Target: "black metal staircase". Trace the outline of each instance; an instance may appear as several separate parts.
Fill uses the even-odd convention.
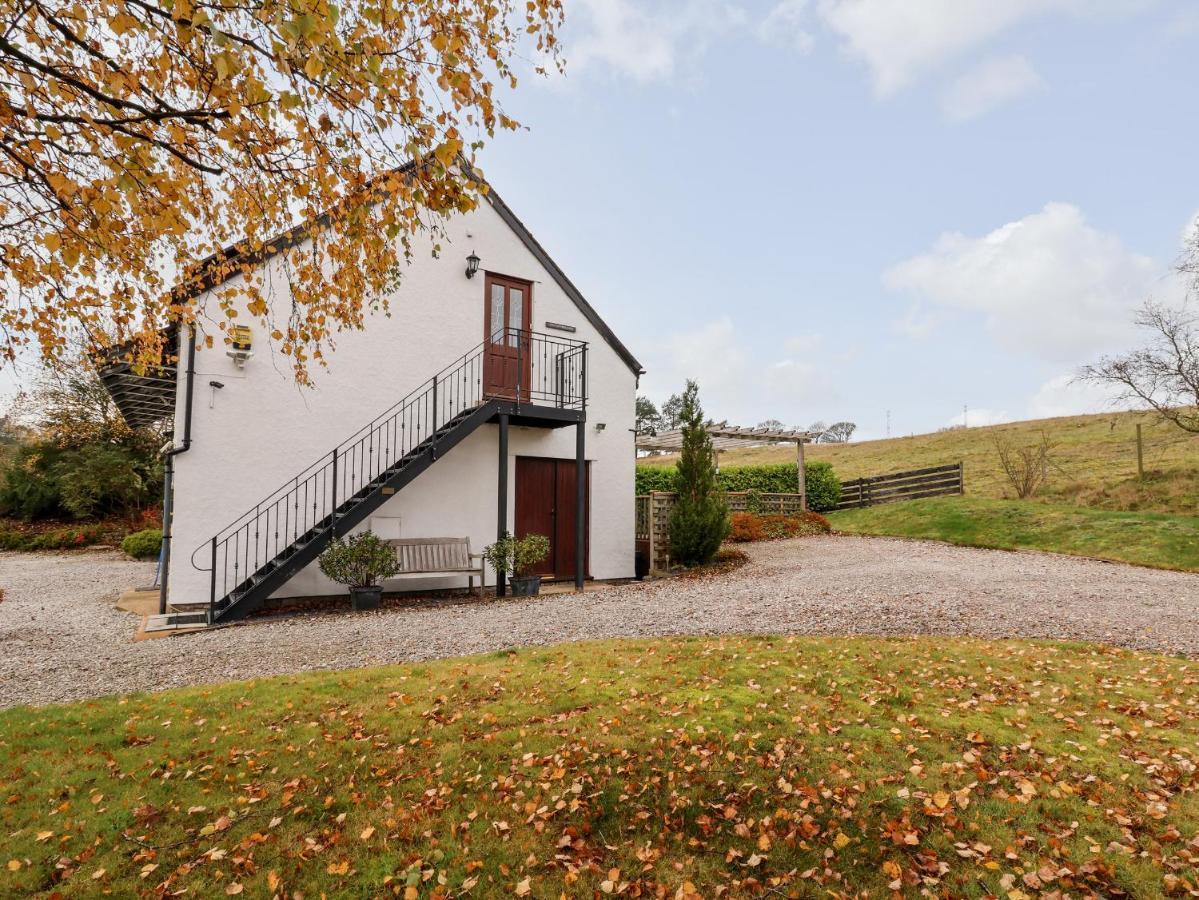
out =
[[[249,510],[192,553],[193,567],[210,573],[210,592],[205,617],[209,625],[241,618],[258,609],[266,599],[317,557],[336,536],[345,534],[482,425],[507,414],[517,424],[555,427],[583,421],[586,411],[586,343],[533,332],[508,329],[494,335],[444,369]],[[490,347],[516,351],[515,376],[497,387]]]

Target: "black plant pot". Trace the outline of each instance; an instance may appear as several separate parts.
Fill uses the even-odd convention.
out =
[[[649,573],[650,569],[648,553],[642,549],[635,551],[635,578],[639,581],[643,580]]]
[[[351,587],[350,592],[353,610],[358,611],[373,610],[379,608],[382,594],[382,586],[376,585],[367,587]]]
[[[510,578],[511,594],[514,596],[531,596],[538,595],[542,576],[536,575],[530,576],[514,576]]]

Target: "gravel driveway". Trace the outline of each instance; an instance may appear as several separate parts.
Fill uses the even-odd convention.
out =
[[[1082,639],[1199,657],[1199,575],[1167,572],[1047,554],[976,550],[926,542],[838,536],[749,545],[752,562],[734,573],[704,580],[676,579],[611,588],[582,598],[567,595],[521,600],[445,603],[366,614],[331,613],[275,618],[204,633],[132,643],[137,619],[111,606],[119,590],[152,580],[152,567],[108,552],[65,555],[0,553],[0,585],[7,593],[0,607],[0,708],[316,669],[356,667],[582,639],[646,635],[782,632],[822,634],[914,635],[919,634]]]

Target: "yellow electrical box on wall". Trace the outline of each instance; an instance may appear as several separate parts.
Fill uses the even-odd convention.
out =
[[[228,332],[230,344],[227,354],[239,368],[243,366],[246,360],[252,357],[252,333],[250,327],[245,325],[235,325],[230,327]]]

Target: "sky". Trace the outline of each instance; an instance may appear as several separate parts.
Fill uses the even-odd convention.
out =
[[[494,140],[479,159],[487,176],[647,369],[641,390],[659,402],[694,377],[707,414],[743,426],[774,418],[790,425],[846,419],[859,423],[859,437],[909,434],[941,427],[1107,410],[1111,399],[1073,379],[1080,365],[1136,344],[1132,313],[1147,296],[1178,303],[1184,294],[1172,268],[1199,213],[1199,0],[567,0],[566,76],[524,78],[505,107],[529,129]]]
[[[1199,0],[566,0],[565,76],[526,76],[503,103],[528,128],[496,137],[478,159],[485,174],[646,368],[641,390],[659,403],[693,377],[708,415],[744,426],[770,419],[797,426],[848,419],[859,424],[858,439],[1108,409],[1111,398],[1073,379],[1080,365],[1136,344],[1132,312],[1147,297],[1177,301],[1184,294],[1171,269],[1199,212]],[[14,372],[0,373],[0,395],[12,393]]]

